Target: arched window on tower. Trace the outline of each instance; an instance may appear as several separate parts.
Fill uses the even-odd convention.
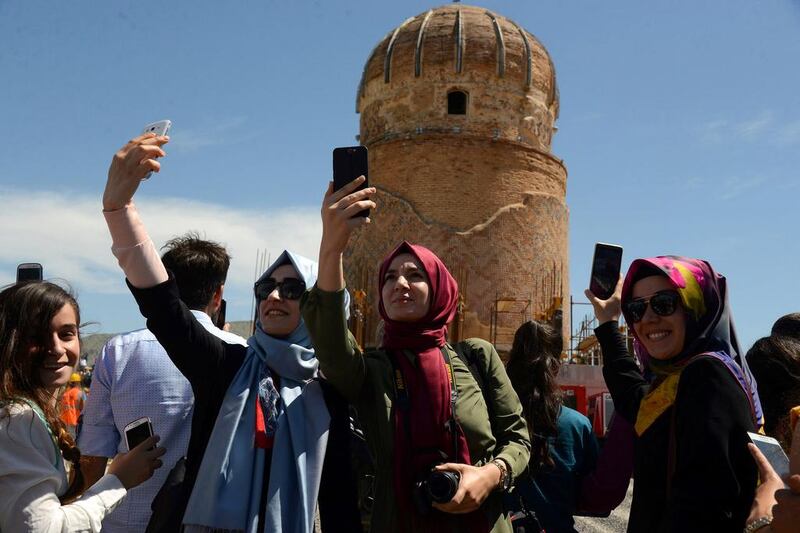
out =
[[[467,111],[468,95],[466,92],[459,90],[452,90],[447,94],[448,114],[451,115],[466,115]]]

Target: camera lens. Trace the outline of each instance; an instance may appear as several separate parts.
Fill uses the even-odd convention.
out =
[[[460,480],[460,476],[458,472],[444,471],[434,471],[429,474],[427,481],[427,489],[432,501],[438,503],[445,503],[450,501],[457,491]]]

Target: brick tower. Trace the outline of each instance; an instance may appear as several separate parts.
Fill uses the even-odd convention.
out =
[[[532,317],[558,322],[565,333],[570,329],[562,310],[564,296],[568,294],[568,210],[565,199],[567,171],[562,161],[549,153],[559,106],[554,67],[546,50],[534,36],[510,20],[482,8],[455,3],[433,9],[407,20],[387,35],[369,55],[358,90],[356,109],[360,116],[360,142],[369,148],[370,182],[379,189],[378,210],[372,215],[373,225],[354,236],[344,261],[348,285],[362,306],[355,315],[365,317],[360,325],[363,341],[372,344],[377,323],[377,267],[382,257],[403,239],[429,247],[443,259],[459,282],[463,304],[450,335],[456,339],[477,336],[494,341],[501,350],[509,347],[511,334],[521,322]]]

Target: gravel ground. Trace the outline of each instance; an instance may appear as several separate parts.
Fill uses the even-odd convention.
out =
[[[606,518],[575,517],[575,529],[581,533],[625,533],[630,509],[633,485],[631,483],[628,488],[627,494],[625,500]]]

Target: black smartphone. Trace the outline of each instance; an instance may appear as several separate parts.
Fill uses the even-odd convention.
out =
[[[589,288],[594,295],[602,300],[608,299],[613,293],[620,276],[621,265],[623,250],[621,246],[597,242],[595,247]]]
[[[153,435],[153,430],[152,423],[149,417],[142,417],[128,424],[124,429],[124,434],[127,446],[129,451],[136,447],[148,438]]]
[[[41,264],[37,263],[22,263],[17,266],[16,282],[18,283],[28,281],[43,281],[43,268]]]
[[[364,146],[356,146],[354,147],[341,147],[333,149],[333,172],[334,190],[338,190],[357,178],[362,175],[366,178],[358,190],[369,187],[368,158],[368,149]],[[370,211],[367,209],[356,214],[355,216],[365,217],[369,216]]]
[[[222,329],[224,328],[226,319],[226,303],[225,299],[221,299],[220,306],[216,317],[215,324],[217,328]]]

